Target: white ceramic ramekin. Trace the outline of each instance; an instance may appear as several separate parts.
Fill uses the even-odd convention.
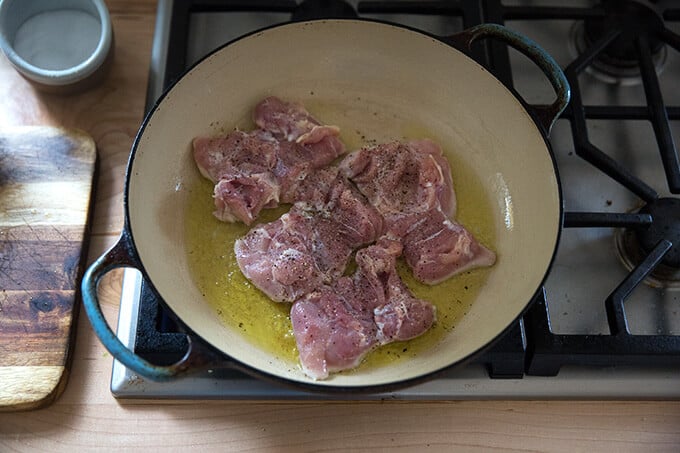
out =
[[[113,34],[109,12],[103,0],[0,0],[0,46],[14,67],[25,77],[36,84],[41,89],[58,92],[70,92],[88,87],[100,79],[112,55],[113,43]]]

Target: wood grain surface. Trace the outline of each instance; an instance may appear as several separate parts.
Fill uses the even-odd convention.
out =
[[[49,404],[62,392],[67,380],[76,321],[80,301],[77,297],[80,277],[84,269],[84,260],[87,247],[89,214],[96,159],[95,143],[87,133],[46,126],[16,126],[0,133],[0,410],[30,409]]]
[[[80,316],[71,373],[65,392],[49,408],[0,414],[0,452],[148,451],[259,451],[278,452],[413,451],[474,452],[503,451],[585,452],[680,452],[680,403],[673,401],[492,401],[332,403],[181,401],[116,401],[109,392],[112,359],[93,334],[85,316]],[[122,196],[125,166],[131,145],[142,118],[155,13],[155,0],[107,0],[116,32],[116,55],[111,72],[104,84],[91,91],[67,97],[38,94],[0,57],[0,125],[40,124],[83,129],[95,138],[101,162],[89,258],[90,262],[114,243],[122,224]],[[117,320],[121,272],[112,272],[101,282],[100,299],[106,317],[113,326]]]

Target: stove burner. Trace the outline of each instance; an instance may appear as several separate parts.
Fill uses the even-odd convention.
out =
[[[571,33],[572,46],[579,55],[584,52],[599,40],[616,29],[621,33],[597,55],[586,71],[597,78],[608,83],[624,85],[635,85],[641,83],[642,79],[640,74],[639,59],[636,40],[638,36],[644,34],[647,38],[655,69],[657,74],[661,73],[665,64],[668,52],[663,41],[658,38],[658,33],[665,28],[663,18],[650,3],[636,0],[603,1],[604,16],[588,18],[575,24]]]
[[[621,230],[617,232],[616,239],[617,248],[620,257],[629,270],[638,265],[655,247],[663,239],[670,241],[673,245],[664,256],[661,262],[652,272],[646,281],[652,286],[675,287],[680,287],[680,199],[667,197],[656,199],[642,207],[638,212],[642,214],[650,214],[653,220],[652,224],[642,228]]]
[[[653,223],[646,228],[635,231],[638,239],[642,248],[647,252],[651,251],[661,239],[666,239],[675,245],[665,254],[662,263],[676,268],[680,268],[680,238],[680,199],[676,198],[659,198],[641,208],[640,213],[652,215]]]
[[[292,15],[292,21],[299,21],[330,18],[358,18],[355,8],[343,0],[305,0],[296,8]]]

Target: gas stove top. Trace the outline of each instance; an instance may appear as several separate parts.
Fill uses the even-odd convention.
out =
[[[297,1],[160,0],[158,9],[147,101],[150,108],[161,93],[189,67],[216,48],[251,31],[287,21],[327,17],[363,17],[399,23],[444,36],[483,22],[499,22],[537,41],[563,67],[572,87],[572,101],[549,136],[562,181],[566,215],[556,259],[547,280],[528,312],[494,348],[469,365],[444,372],[434,380],[391,394],[331,395],[302,392],[260,381],[224,367],[163,383],[145,381],[115,360],[111,387],[114,395],[121,398],[325,399],[602,398],[680,398],[680,245],[680,178],[680,172],[674,138],[680,135],[680,9],[641,1],[570,2],[569,7],[538,1],[343,1],[317,0]],[[180,333],[136,271],[125,271],[117,336],[131,349],[151,361],[166,365],[180,358],[186,348],[186,336]],[[542,74],[523,56],[497,42],[487,42],[473,55],[504,83],[515,88],[530,104],[549,104],[555,95]]]

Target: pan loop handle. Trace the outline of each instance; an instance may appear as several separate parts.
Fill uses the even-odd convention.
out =
[[[481,38],[495,38],[509,45],[531,59],[543,72],[548,78],[556,94],[556,99],[552,104],[543,106],[529,106],[533,111],[537,120],[548,135],[555,122],[564,110],[570,101],[571,91],[567,78],[561,68],[551,56],[536,43],[529,38],[499,24],[487,23],[472,27],[449,37],[450,41],[461,46],[469,51],[473,42]]]
[[[146,378],[156,381],[164,381],[176,377],[189,369],[194,370],[206,368],[217,359],[212,351],[199,340],[188,334],[189,348],[184,357],[174,364],[167,366],[161,366],[153,364],[130,351],[118,338],[108,324],[103,314],[99,303],[97,291],[98,285],[102,277],[109,272],[117,268],[130,267],[141,269],[141,264],[136,255],[129,232],[124,229],[117,243],[108,251],[94,262],[85,272],[81,285],[84,308],[95,332],[104,346],[112,355],[129,369]]]

